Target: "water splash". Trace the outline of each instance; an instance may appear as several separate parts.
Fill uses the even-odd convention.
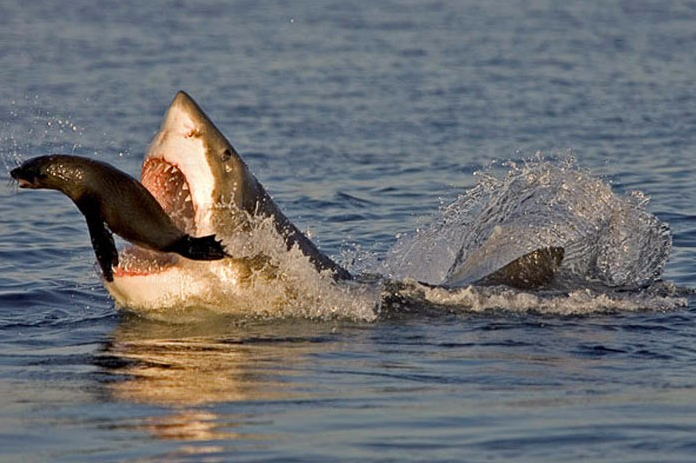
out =
[[[649,199],[638,191],[625,196],[616,195],[607,183],[576,166],[573,159],[551,161],[538,157],[521,165],[510,163],[506,175],[497,177],[487,172],[478,173],[478,184],[450,204],[443,207],[431,222],[400,238],[377,268],[392,279],[414,283],[396,291],[412,303],[416,301],[475,311],[493,308],[548,311],[554,313],[572,313],[611,309],[660,309],[680,307],[686,303],[675,291],[662,290],[658,293],[639,290],[658,284],[671,249],[670,227],[645,210]],[[558,292],[551,294],[532,294],[508,289],[474,288],[469,285],[532,250],[549,246],[559,246],[565,248],[565,258],[553,286]],[[415,281],[444,286],[450,289],[419,286]]]
[[[495,309],[563,314],[591,313],[612,310],[667,310],[685,306],[684,294],[671,285],[659,281],[671,247],[670,229],[646,210],[647,198],[637,191],[624,197],[614,194],[608,184],[575,165],[571,159],[553,162],[539,158],[520,165],[510,164],[508,172],[500,177],[481,172],[476,186],[440,210],[432,222],[401,238],[372,273],[382,273],[384,277],[362,275],[354,282],[335,282],[328,272],[317,273],[307,257],[297,249],[287,250],[271,219],[251,216],[241,221],[223,220],[215,226],[229,253],[240,260],[210,263],[183,261],[181,266],[198,285],[181,299],[173,298],[172,305],[201,307],[219,314],[261,317],[298,317],[316,319],[344,318],[371,321],[379,316],[406,308],[410,311],[437,310],[476,312]],[[552,287],[532,293],[504,287],[479,287],[471,283],[529,252],[545,246],[563,246],[567,253]],[[220,205],[217,214],[231,214],[228,206]],[[171,310],[161,311],[171,321]]]
[[[32,97],[26,96],[20,100],[12,100],[6,117],[0,125],[0,161],[4,170],[8,172],[13,168],[25,161],[27,157],[54,152],[76,153],[84,148],[85,142],[85,129],[73,121],[71,116],[64,115],[44,108],[37,96]]]
[[[519,166],[512,163],[508,172],[501,178],[485,173],[479,173],[479,183],[452,203],[442,208],[431,223],[400,239],[390,251],[382,264],[385,273],[398,279],[411,278],[433,284],[465,286],[523,255],[536,249],[549,246],[562,246],[567,251],[561,271],[566,279],[597,282],[613,287],[641,287],[651,284],[661,276],[671,248],[671,235],[668,226],[646,211],[647,197],[636,191],[624,198],[614,193],[609,185],[585,170],[577,167],[572,159],[554,162],[538,158]]]
[[[689,296],[693,294],[690,290],[676,287],[670,283],[658,282],[640,291],[627,291],[598,286],[578,287],[566,290],[550,289],[534,292],[522,291],[502,286],[487,287],[474,285],[458,288],[432,287],[410,279],[400,282],[391,282],[386,285],[385,297],[388,302],[389,309],[386,313],[418,310],[439,311],[454,313],[479,313],[495,310],[501,310],[514,313],[535,313],[553,315],[582,315],[613,312],[626,312],[647,310],[658,311],[676,310],[687,306]]]
[[[381,300],[381,282],[335,282],[330,271],[318,272],[308,258],[296,246],[289,250],[270,217],[248,216],[240,230],[239,222],[227,220],[217,223],[216,231],[232,258],[219,261],[203,262],[177,258],[175,270],[167,284],[172,290],[162,294],[148,306],[133,306],[123,307],[146,317],[180,323],[208,318],[211,314],[249,318],[284,318],[291,317],[324,320],[340,318],[362,321],[376,320]],[[229,211],[229,206],[219,205],[215,215],[241,213]],[[135,258],[128,263],[135,267],[143,266]],[[149,265],[153,262],[149,258],[144,261]]]

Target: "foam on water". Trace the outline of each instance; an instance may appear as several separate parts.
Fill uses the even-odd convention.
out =
[[[316,272],[314,265],[308,259],[296,246],[288,251],[285,242],[278,234],[271,218],[250,217],[251,229],[248,233],[234,233],[234,239],[226,239],[225,229],[220,235],[228,250],[234,256],[249,258],[252,262],[257,261],[258,256],[263,256],[263,264],[256,269],[252,264],[251,273],[240,300],[240,293],[236,297],[245,307],[254,308],[256,313],[268,315],[298,316],[325,319],[337,317],[371,321],[375,319],[380,299],[380,284],[368,284],[349,281],[336,283],[330,271]],[[213,289],[224,300],[230,295],[224,286]]]
[[[619,311],[626,312],[645,310],[666,311],[686,307],[688,290],[676,288],[670,284],[660,283],[641,291],[618,291],[607,288],[577,288],[565,291],[557,290],[545,290],[536,292],[522,291],[501,286],[496,287],[470,286],[459,288],[429,287],[412,280],[397,283],[395,291],[390,296],[393,302],[391,308],[400,311],[418,306],[430,310],[445,310],[449,312],[463,312],[478,313],[493,310],[503,310],[513,312],[530,312],[554,315],[583,315],[593,313],[615,312]]]
[[[220,224],[221,236],[232,255],[251,259],[263,254],[264,261],[254,269],[242,287],[231,285],[223,273],[204,277],[211,284],[205,295],[209,305],[224,313],[230,310],[240,313],[274,317],[296,316],[324,319],[337,317],[373,321],[378,313],[388,314],[406,307],[410,311],[439,309],[474,312],[496,309],[562,314],[581,314],[606,311],[671,310],[686,305],[685,292],[659,280],[671,247],[669,227],[645,210],[648,199],[638,191],[623,197],[615,194],[607,183],[575,165],[573,160],[549,161],[539,157],[520,166],[512,164],[501,179],[485,172],[475,187],[441,210],[432,222],[398,241],[376,268],[385,278],[359,277],[357,282],[334,282],[328,273],[317,274],[309,260],[297,248],[288,252],[270,219],[249,218],[250,229],[243,233]],[[522,291],[504,287],[482,287],[470,284],[524,254],[544,246],[563,246],[567,252],[560,272],[551,287],[537,292]],[[417,281],[443,286],[432,288]],[[206,272],[218,268],[206,264]]]
[[[218,238],[222,240],[228,253],[235,258],[209,262],[204,262],[179,259],[174,269],[166,271],[161,281],[174,289],[160,297],[151,299],[152,305],[125,304],[124,309],[152,318],[175,322],[185,322],[213,314],[261,318],[298,317],[323,320],[337,318],[372,321],[376,318],[380,302],[380,283],[335,282],[330,271],[317,272],[307,257],[296,246],[288,251],[270,218],[249,217],[244,231],[239,231],[231,221],[220,222],[216,228]],[[227,206],[219,205],[215,216],[232,213]]]

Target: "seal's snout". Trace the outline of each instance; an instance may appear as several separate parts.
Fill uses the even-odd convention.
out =
[[[19,188],[34,188],[35,179],[35,175],[28,171],[23,165],[14,169],[10,173],[11,177],[18,182]]]
[[[16,180],[18,180],[20,175],[21,169],[20,167],[17,167],[10,172],[11,177]]]

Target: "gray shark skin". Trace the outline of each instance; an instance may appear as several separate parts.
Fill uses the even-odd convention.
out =
[[[315,245],[290,222],[272,200],[258,180],[251,173],[241,157],[193,99],[181,90],[175,97],[165,118],[164,128],[172,117],[172,112],[180,111],[186,114],[192,122],[190,138],[201,138],[206,161],[211,170],[215,185],[214,190],[218,196],[216,201],[224,202],[233,200],[237,209],[251,215],[259,215],[273,218],[277,231],[285,240],[288,249],[296,245],[306,255],[319,271],[329,269],[337,280],[352,279],[350,274],[317,249]],[[520,289],[535,289],[550,284],[563,258],[563,248],[550,247],[536,250],[518,258],[490,274],[472,283],[480,285],[504,285]],[[153,142],[153,147],[160,143],[159,138],[165,138],[158,134]],[[151,146],[148,156],[155,152]],[[215,232],[207,229],[206,234]]]
[[[196,215],[195,220],[197,228],[206,228],[205,222],[238,221],[242,227],[246,216],[271,217],[277,231],[283,238],[288,249],[297,246],[309,259],[318,271],[330,270],[336,280],[352,279],[352,275],[323,253],[285,216],[252,173],[236,150],[191,97],[187,93],[179,91],[170,105],[160,131],[153,140],[143,166],[142,181],[159,200],[167,201],[149,181],[150,165],[160,160],[169,163],[185,176],[187,186],[190,190]],[[215,212],[215,205],[226,204],[234,206],[223,212]],[[186,158],[186,151],[197,154]],[[214,234],[209,230],[202,230],[206,234]],[[226,213],[230,217],[220,217]]]

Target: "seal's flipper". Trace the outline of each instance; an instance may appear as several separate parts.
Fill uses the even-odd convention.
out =
[[[475,282],[476,285],[504,285],[520,289],[530,290],[535,289],[548,284],[552,281],[560,266],[565,254],[564,248],[560,247],[547,247],[535,250],[518,258],[496,271]]]
[[[218,260],[228,256],[223,247],[220,241],[217,240],[215,235],[210,235],[203,237],[192,237],[187,234],[168,246],[162,251],[171,252],[175,252],[183,256],[193,260]]]
[[[117,266],[119,261],[118,255],[112,235],[109,230],[105,227],[103,220],[97,213],[88,211],[89,212],[82,211],[85,216],[89,231],[92,245],[98,262],[105,278],[109,282],[113,281],[113,273],[112,266]]]

